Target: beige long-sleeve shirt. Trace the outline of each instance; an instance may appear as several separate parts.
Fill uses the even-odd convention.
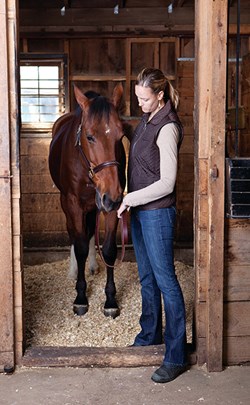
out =
[[[157,146],[159,147],[160,155],[160,179],[152,184],[142,189],[129,193],[124,197],[123,202],[127,207],[133,207],[151,202],[161,198],[171,193],[174,189],[177,172],[177,162],[179,135],[178,127],[173,123],[169,123],[162,127],[157,138]]]

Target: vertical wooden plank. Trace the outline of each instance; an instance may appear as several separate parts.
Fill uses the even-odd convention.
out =
[[[130,104],[131,84],[131,41],[130,39],[126,39],[126,80],[125,99],[125,114],[126,116],[130,116],[131,113],[130,108]]]
[[[0,196],[0,252],[1,262],[0,283],[1,287],[0,302],[0,370],[11,370],[14,366],[14,312],[13,281],[12,226],[11,189],[11,180],[10,133],[11,129],[10,114],[10,101],[9,96],[10,92],[9,79],[9,68],[8,29],[8,10],[10,6],[8,1],[0,2],[0,27],[1,25],[0,38],[1,55],[0,62],[0,91],[1,95],[0,100]]]
[[[155,68],[159,68],[160,52],[160,43],[156,41],[155,40],[154,47],[154,66]]]
[[[24,53],[28,53],[29,49],[28,48],[28,42],[27,38],[23,38],[22,41],[23,45],[22,50]]]
[[[208,54],[207,52],[208,36],[212,34],[208,32],[207,20],[203,21],[202,14],[207,15],[207,2],[201,7],[200,2],[196,0],[195,5],[195,77],[194,108],[194,159],[195,163],[194,170],[194,260],[196,275],[195,294],[196,298],[195,313],[195,322],[197,343],[197,361],[199,365],[203,363],[204,359],[204,344],[202,340],[200,343],[201,330],[202,326],[201,321],[201,299],[200,295],[203,276],[208,270],[208,261],[202,261],[203,257],[207,258],[207,228],[204,229],[202,225],[202,200],[207,197],[207,175],[208,137],[208,133],[204,133],[208,126],[201,123],[207,124],[206,111],[207,100],[206,83],[206,79],[202,80],[202,73],[205,72],[207,76],[211,75],[210,68],[211,64],[207,62]],[[201,180],[206,178],[205,187],[201,185]]]
[[[196,111],[195,118],[196,154],[196,175],[195,194],[196,204],[195,219],[196,223],[195,238],[195,263],[199,268],[199,258],[208,253],[207,266],[199,271],[206,272],[207,285],[206,294],[206,310],[207,314],[206,335],[206,356],[208,371],[222,371],[223,317],[223,281],[224,259],[224,174],[225,152],[225,108],[226,86],[226,52],[227,30],[227,1],[225,0],[211,2],[210,0],[206,0],[202,3],[196,0],[195,4],[196,10],[196,21],[195,25],[196,31],[195,45],[196,69],[195,102]],[[201,222],[201,207],[204,212],[204,204],[201,206],[200,191],[202,179],[199,169],[201,167],[200,160],[207,161],[208,169],[207,207],[208,225],[206,230],[207,236],[207,248],[200,244]]]
[[[210,174],[208,195],[209,201],[209,246],[208,298],[207,307],[208,320],[207,331],[208,370],[215,371],[221,371],[223,366],[223,287],[224,265],[224,226],[225,210],[224,206],[225,196],[225,133],[226,69],[227,21],[227,12],[228,2],[225,0],[218,2],[212,2],[211,19],[211,33],[213,31],[211,47],[213,64],[214,68],[212,76],[211,87],[212,94],[211,99],[211,134],[209,160]]]
[[[180,45],[181,43],[180,38],[176,38],[175,41],[175,56],[176,54],[175,63],[175,77],[177,77],[178,67],[178,61],[181,55],[181,45]]]
[[[14,281],[13,285],[14,297],[14,342],[15,364],[19,364],[23,353],[23,298],[22,294],[23,290],[22,279],[22,239],[21,235],[20,204],[21,193],[20,188],[20,166],[19,157],[20,159],[19,143],[20,135],[19,137],[20,127],[18,98],[19,96],[19,65],[18,61],[19,49],[18,14],[18,0],[8,0],[8,54],[9,62],[8,66],[9,76],[9,86],[10,122],[11,172],[13,176],[12,180],[11,199],[12,204],[11,208],[12,212],[12,243],[13,271]]]
[[[209,28],[207,32],[214,32],[208,45],[208,52],[207,59],[214,62],[209,65],[213,66],[213,70],[208,72],[206,79],[202,73],[208,88],[204,88],[206,101],[205,110],[207,120],[202,122],[207,128],[209,133],[203,134],[209,142],[206,149],[208,166],[208,205],[207,210],[208,218],[207,239],[208,243],[207,247],[208,251],[207,284],[207,315],[206,338],[207,363],[209,371],[217,371],[222,369],[222,344],[223,324],[222,320],[223,306],[223,249],[224,217],[224,148],[225,96],[225,84],[226,70],[225,66],[226,56],[221,54],[221,46],[226,49],[226,43],[225,36],[222,42],[217,25],[219,16],[221,15],[221,10],[216,6],[219,4],[213,4],[213,7],[209,8],[207,15],[209,18],[208,24]]]

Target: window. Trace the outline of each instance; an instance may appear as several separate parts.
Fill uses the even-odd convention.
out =
[[[65,71],[65,64],[63,59],[30,59],[30,57],[25,60],[22,58],[20,65],[20,73],[21,115],[22,127],[35,129],[35,128],[39,129],[51,127],[58,117],[66,111],[66,100]]]

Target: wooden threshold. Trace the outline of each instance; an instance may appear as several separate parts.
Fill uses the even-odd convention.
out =
[[[165,347],[164,345],[159,345],[157,346],[153,346],[116,348],[110,347],[106,348],[88,347],[51,347],[47,346],[43,347],[30,347],[25,352],[21,362],[21,366],[30,367],[111,367],[115,368],[122,367],[132,367],[157,366],[161,364],[164,353]],[[188,358],[188,363],[191,365],[196,364],[196,353],[190,351]]]

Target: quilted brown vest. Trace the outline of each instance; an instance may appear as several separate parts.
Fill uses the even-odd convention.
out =
[[[182,126],[178,117],[169,100],[163,108],[148,122],[149,114],[144,114],[134,133],[130,146],[128,170],[128,192],[139,190],[152,184],[160,179],[160,158],[159,149],[156,143],[159,132],[163,126],[169,123],[175,123],[178,127],[180,136],[179,139],[178,148],[179,148],[183,139],[183,133]],[[169,207],[176,204],[175,189],[172,193],[152,202],[137,207],[135,208],[145,210]]]

